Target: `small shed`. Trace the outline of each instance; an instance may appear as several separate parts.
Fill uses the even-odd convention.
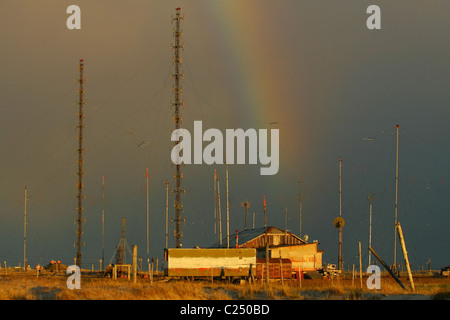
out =
[[[212,276],[217,277],[222,276],[229,277],[250,276],[250,269],[256,268],[256,250],[251,248],[232,248],[228,249],[222,248],[209,248],[205,249],[195,248],[170,248],[168,251],[168,264],[164,271],[166,276],[185,277],[189,276],[196,277],[208,277]]]

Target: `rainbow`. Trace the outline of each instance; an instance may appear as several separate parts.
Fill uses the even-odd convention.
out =
[[[229,64],[234,66],[228,71],[234,73],[233,78],[240,79],[240,96],[247,96],[243,112],[233,116],[248,119],[251,124],[247,127],[260,128],[276,128],[271,123],[289,119],[289,110],[293,106],[286,106],[289,85],[283,79],[283,72],[289,60],[282,56],[277,56],[277,52],[272,47],[271,38],[267,38],[262,34],[258,33],[262,17],[270,16],[269,8],[263,5],[259,6],[254,2],[242,1],[238,2],[222,1],[204,1],[204,8],[207,15],[212,16],[219,31],[224,34],[225,42],[220,43],[223,54],[222,59],[228,60]],[[305,138],[293,137],[283,133],[284,129],[280,127],[280,157],[283,157],[283,148],[290,146],[295,146],[303,143]],[[289,168],[293,163],[292,159],[280,158],[280,166],[285,165]],[[276,57],[275,60],[267,57]]]
[[[239,2],[217,1],[206,1],[205,6],[207,13],[214,17],[219,31],[223,33],[226,41],[221,43],[224,54],[223,59],[232,60],[230,61],[234,67],[229,71],[234,73],[241,82],[239,86],[248,98],[248,105],[244,106],[249,108],[254,127],[266,127],[270,121],[277,121],[277,103],[281,85],[276,68],[271,68],[271,64],[267,61],[264,61],[264,54],[255,54],[267,49],[266,44],[261,43],[262,36],[257,34],[258,28],[252,25],[252,16],[265,8],[260,8],[256,9],[244,1]]]

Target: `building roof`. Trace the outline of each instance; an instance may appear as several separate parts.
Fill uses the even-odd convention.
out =
[[[271,235],[284,235],[286,231],[275,227],[272,226],[268,227],[263,227],[252,229],[243,230],[236,233],[230,235],[229,244],[230,248],[236,247],[236,241],[237,239],[238,246],[241,247],[245,244],[257,238],[266,234]],[[227,238],[225,237],[222,241],[222,245],[221,246],[218,241],[209,248],[227,248]],[[293,237],[298,242],[303,244],[307,242],[292,233],[288,231],[286,233],[289,237]]]

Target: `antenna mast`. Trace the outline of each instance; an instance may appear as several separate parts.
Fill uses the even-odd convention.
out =
[[[266,229],[267,226],[267,222],[266,207],[266,202],[265,195],[263,195],[263,202],[264,218],[264,225]]]
[[[299,211],[300,217],[299,232],[299,236],[301,239],[302,235],[302,206],[303,196],[302,192],[303,186],[303,180],[301,176],[300,181],[300,186],[299,203]]]
[[[27,188],[25,185],[25,191],[24,202],[25,200],[24,207],[24,260],[24,269],[26,272],[27,268],[26,250],[26,221],[27,203]]]
[[[340,156],[339,161],[339,194],[340,204],[339,217],[342,217],[342,159]],[[339,270],[343,271],[343,266],[342,247],[342,227],[340,227],[339,230]]]
[[[180,49],[184,49],[184,44],[181,43],[182,36],[181,27],[181,21],[184,21],[184,15],[181,15],[181,8],[176,8],[176,16],[171,18],[172,24],[175,20],[175,27],[173,31],[174,39],[175,44],[170,47],[174,53],[173,59],[174,69],[174,73],[170,76],[174,82],[172,88],[174,95],[175,102],[171,105],[175,107],[173,120],[175,123],[175,129],[180,129],[182,120],[180,109],[180,106],[184,107],[184,102],[181,97],[182,93],[182,88],[179,82],[185,77],[181,70],[182,59]],[[181,179],[183,178],[183,174],[181,171],[181,164],[176,164],[176,169],[174,179],[176,184],[175,193],[175,200],[174,204],[176,216],[175,218],[176,224],[176,230],[173,232],[176,239],[176,247],[181,248],[182,229],[181,231],[181,214],[183,206],[181,199],[181,193],[185,191],[181,187]]]
[[[146,226],[147,242],[147,260],[149,260],[149,187],[148,183],[149,179],[148,167],[146,170],[146,214],[147,222]]]
[[[168,190],[169,182],[170,181],[166,180],[166,226],[165,243],[165,250],[169,249],[168,248]]]
[[[375,194],[373,194],[371,198],[370,194],[369,192],[368,196],[368,200],[370,205],[370,209],[369,226],[369,247],[371,247],[372,233],[372,206],[373,202],[375,199]],[[369,267],[371,264],[371,252],[369,249]]]
[[[77,166],[77,178],[78,176],[77,188],[78,192],[76,197],[77,199],[77,209],[78,215],[77,220],[77,229],[76,233],[77,239],[77,243],[76,264],[81,270],[81,257],[82,235],[83,210],[82,201],[85,196],[83,194],[83,176],[86,174],[83,170],[84,161],[83,158],[83,154],[85,153],[85,149],[83,146],[84,139],[83,136],[83,129],[87,127],[84,124],[84,118],[83,107],[86,103],[84,100],[84,84],[86,80],[84,76],[84,60],[80,59],[78,68],[79,72],[79,87],[78,91],[79,97],[79,103],[78,101],[79,108],[78,117],[79,123],[77,127],[78,129],[78,147],[77,151],[78,155]]]
[[[101,261],[104,262],[104,176],[102,176],[102,211],[101,215],[102,227],[102,254]]]
[[[230,234],[229,229],[229,194],[228,171],[228,164],[226,160],[226,203],[227,227],[227,248],[229,248],[229,238]]]
[[[339,216],[335,218],[334,222],[333,223],[336,228],[339,229],[339,245],[338,262],[338,266],[339,270],[343,271],[343,266],[342,245],[342,228],[344,227],[345,223],[344,219],[342,217],[342,164],[342,159],[343,158],[339,157]]]
[[[399,130],[400,126],[397,124],[396,126],[395,124],[396,132],[396,167],[395,188],[395,207],[394,228],[394,267],[395,271],[397,268],[397,264],[396,260],[397,256],[397,225],[398,221],[397,217],[398,207],[398,169],[399,147],[398,149],[399,141]]]

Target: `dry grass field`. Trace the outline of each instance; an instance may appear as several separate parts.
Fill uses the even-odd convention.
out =
[[[98,278],[82,275],[81,280],[81,290],[71,290],[67,288],[66,283],[69,275],[52,273],[43,274],[38,277],[33,273],[27,273],[12,272],[8,274],[0,274],[0,300],[251,300],[255,299],[262,300],[272,299],[278,300],[351,300],[410,299],[428,299],[446,300],[450,299],[450,278],[437,278],[421,276],[414,279],[416,289],[414,293],[403,289],[390,277],[381,277],[381,290],[370,290],[365,286],[367,280],[363,277],[363,288],[361,288],[359,279],[319,280],[285,281],[283,285],[279,282],[272,282],[269,286],[265,283],[243,284],[232,284],[220,281],[158,281],[157,279],[152,283],[147,279],[139,279],[135,285],[132,280],[122,279]],[[402,282],[409,290],[409,284],[406,278],[402,278]]]

